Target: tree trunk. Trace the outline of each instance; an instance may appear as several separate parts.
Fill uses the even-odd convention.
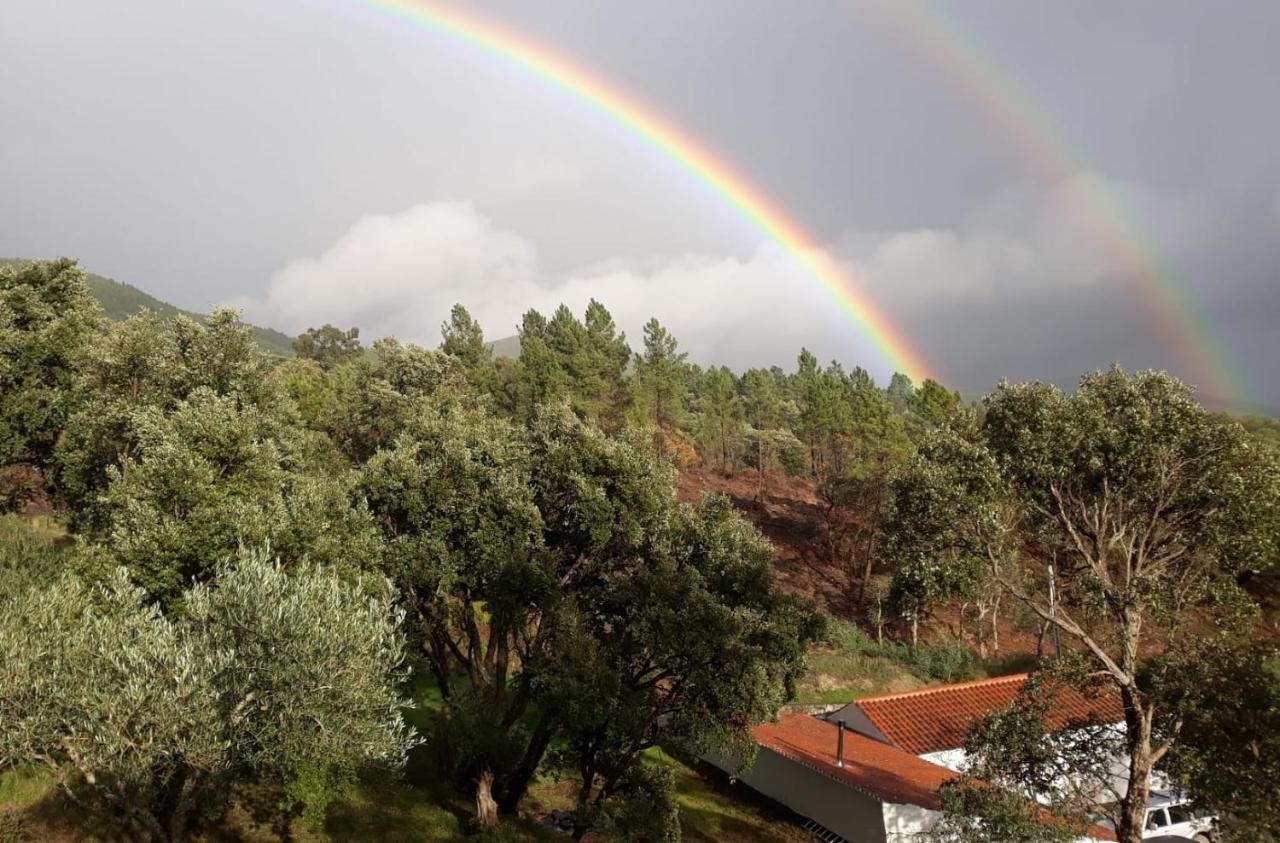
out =
[[[1000,598],[998,595],[994,600],[991,609],[991,630],[992,650],[994,655],[998,657],[1000,650],[1000,644],[999,629],[998,625],[999,619]]]
[[[524,756],[519,765],[504,782],[500,794],[500,808],[505,813],[514,814],[519,806],[555,732],[552,726],[544,719],[535,728]]]
[[[1140,843],[1149,799],[1150,777],[1153,767],[1153,753],[1151,745],[1151,723],[1142,706],[1142,698],[1129,687],[1121,687],[1121,694],[1125,709],[1126,731],[1126,742],[1129,755],[1129,768],[1126,792],[1120,802],[1117,829],[1117,837],[1120,843]]]
[[[1127,793],[1120,805],[1121,813],[1117,829],[1117,837],[1120,843],[1141,843],[1143,837],[1142,833],[1149,796],[1150,778],[1149,747],[1143,758],[1145,763],[1139,764],[1136,759],[1131,759]]]
[[[876,623],[877,645],[883,645],[884,613],[881,594],[877,593],[876,598]]]
[[[1045,640],[1051,626],[1051,622],[1046,620],[1040,627],[1037,639],[1036,658],[1039,660],[1044,658],[1044,646]]]
[[[201,774],[182,769],[170,784],[170,792],[165,799],[168,816],[165,822],[168,832],[168,840],[172,843],[180,843],[187,838],[188,827],[191,814],[195,806],[196,797],[200,786]]]
[[[858,602],[860,606],[865,605],[866,595],[870,587],[873,574],[873,565],[875,554],[875,538],[873,534],[868,541],[866,551],[866,558],[859,587]]]
[[[490,829],[496,827],[498,823],[498,806],[492,795],[493,774],[488,770],[484,770],[477,780],[476,789],[476,813],[475,824],[480,829]]]
[[[756,497],[756,501],[759,502],[763,500],[765,489],[764,447],[762,438],[757,441],[757,459],[758,479]]]

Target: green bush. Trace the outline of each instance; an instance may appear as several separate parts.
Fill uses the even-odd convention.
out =
[[[844,654],[887,659],[900,664],[923,678],[944,682],[960,681],[979,677],[983,674],[981,662],[976,653],[962,642],[950,638],[936,643],[915,645],[893,641],[876,642],[854,623],[837,624],[834,632],[835,644]]]

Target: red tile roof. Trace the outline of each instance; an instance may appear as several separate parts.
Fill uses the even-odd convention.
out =
[[[753,734],[759,744],[884,802],[917,805],[934,810],[941,809],[937,789],[943,782],[956,778],[956,773],[881,742],[846,730],[843,768],[836,766],[837,726],[807,714],[783,712],[778,723],[765,723],[755,728]]]
[[[912,691],[859,699],[854,703],[893,745],[913,755],[920,755],[961,747],[968,732],[977,719],[1000,709],[1012,702],[1025,685],[1027,673],[989,679],[929,687]],[[1124,718],[1119,696],[1110,689],[1061,688],[1053,699],[1049,727],[1056,730],[1076,724],[1118,722]]]
[[[758,743],[789,759],[860,791],[881,802],[914,805],[935,811],[942,810],[938,790],[942,784],[958,777],[955,772],[885,743],[845,730],[844,766],[836,766],[837,726],[804,713],[782,712],[778,723],[764,723],[754,728],[753,735]],[[1097,840],[1116,840],[1113,832],[1094,825],[1089,831],[1090,837]]]

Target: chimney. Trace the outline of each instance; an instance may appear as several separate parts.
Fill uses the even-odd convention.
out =
[[[844,767],[844,753],[845,721],[842,719],[837,721],[838,732],[836,758],[836,767]]]

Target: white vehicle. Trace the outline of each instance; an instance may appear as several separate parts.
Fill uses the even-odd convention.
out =
[[[1143,838],[1179,838],[1206,843],[1217,839],[1214,831],[1216,817],[1198,815],[1184,794],[1153,791],[1146,814],[1143,830]]]

